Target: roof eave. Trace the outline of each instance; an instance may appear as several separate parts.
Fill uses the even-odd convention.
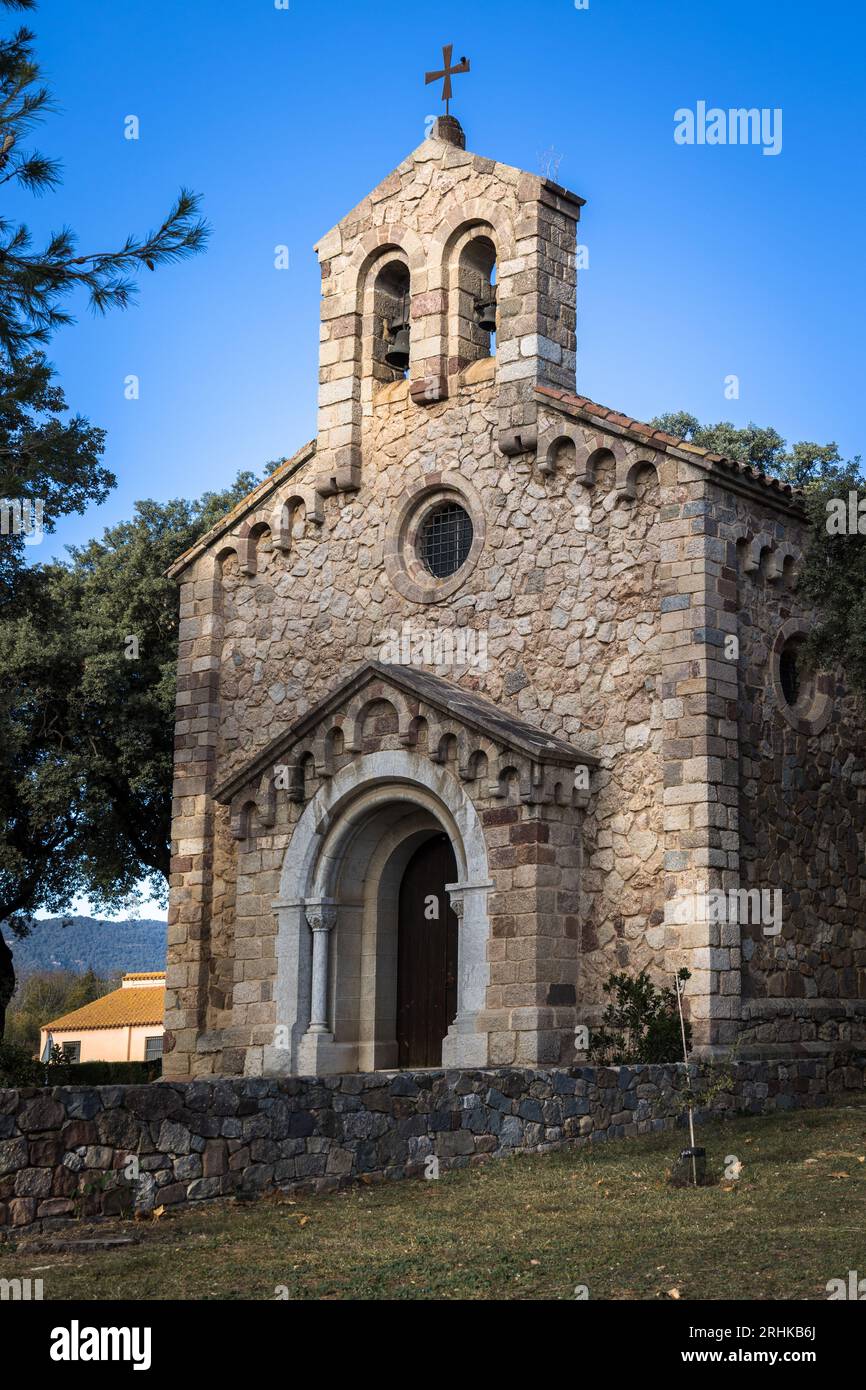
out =
[[[274,739],[248,763],[218,786],[214,793],[214,800],[227,805],[237,793],[260,778],[278,758],[307,735],[321,719],[372,680],[383,677],[413,696],[418,694],[410,680],[401,678],[401,667],[373,661],[365,663],[355,672]],[[498,731],[491,731],[469,713],[462,711],[454,716],[494,742],[511,746],[536,762],[573,766],[584,764],[593,767],[599,765],[599,758],[573,746],[540,750],[518,735],[507,737]],[[428,696],[421,696],[431,703],[436,703]]]
[[[258,485],[204,535],[178,557],[166,571],[166,577],[175,579],[217,540],[271,495],[279,485],[301,468],[316,451],[316,439],[309,441],[291,457],[283,461],[278,468]]]
[[[796,489],[735,460],[708,451],[624,416],[581,398],[571,396],[554,388],[538,386],[535,393],[547,406],[571,417],[581,419],[592,426],[631,440],[644,446],[686,461],[702,469],[720,485],[731,491],[759,500],[803,521],[808,520],[802,493]]]

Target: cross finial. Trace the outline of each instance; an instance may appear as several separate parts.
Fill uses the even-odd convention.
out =
[[[428,71],[425,75],[425,86],[440,79],[444,79],[442,94],[446,107],[446,115],[450,114],[449,104],[452,94],[452,88],[451,79],[452,75],[470,72],[470,64],[468,58],[461,56],[459,63],[455,66],[451,67],[451,59],[454,45],[443,45],[443,69],[439,71]]]

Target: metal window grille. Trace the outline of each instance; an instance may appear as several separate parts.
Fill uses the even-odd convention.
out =
[[[446,503],[434,509],[423,523],[420,539],[420,552],[422,561],[431,574],[440,578],[448,577],[456,572],[466,560],[473,541],[473,527],[470,517],[462,507],[453,503]]]
[[[152,1061],[160,1059],[163,1055],[163,1036],[152,1036],[145,1039],[145,1061]]]

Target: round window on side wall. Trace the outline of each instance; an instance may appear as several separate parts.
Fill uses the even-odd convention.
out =
[[[832,707],[827,676],[810,671],[804,657],[803,645],[807,635],[805,628],[795,619],[784,624],[777,636],[772,653],[772,680],[778,710],[789,724],[800,732],[809,735],[820,733],[829,721]]]

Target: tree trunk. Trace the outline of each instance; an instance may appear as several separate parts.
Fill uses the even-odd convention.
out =
[[[15,990],[16,982],[12,953],[0,929],[0,1042],[2,1042],[5,1035],[6,1010]]]

